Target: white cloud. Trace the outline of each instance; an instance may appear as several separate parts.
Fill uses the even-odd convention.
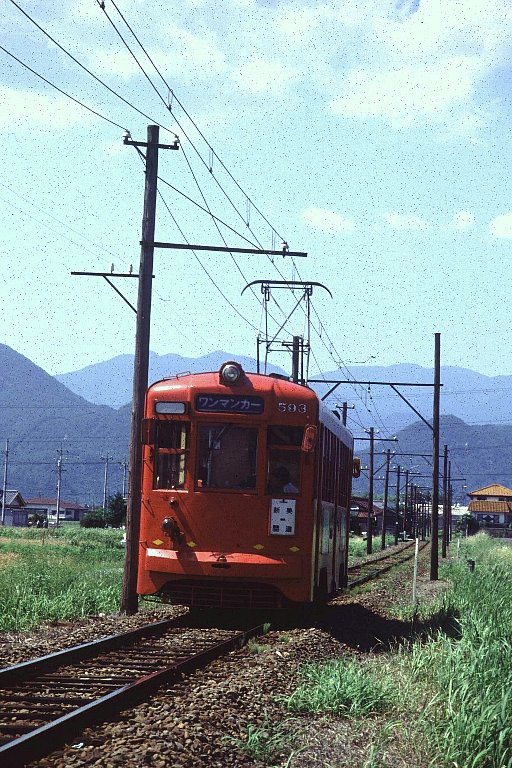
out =
[[[312,228],[320,230],[324,232],[333,233],[348,232],[353,230],[355,225],[353,220],[347,218],[335,212],[322,208],[310,207],[301,211],[301,216]]]
[[[330,103],[330,109],[335,114],[353,117],[379,117],[398,127],[405,127],[429,122],[438,123],[446,120],[456,105],[465,105],[471,95],[474,72],[478,67],[478,62],[470,58],[451,57],[439,62],[434,63],[428,68],[420,68],[409,65],[385,71],[376,71],[372,69],[353,69],[344,80],[339,96]]]
[[[254,93],[282,92],[296,77],[296,70],[278,60],[270,60],[262,58],[258,58],[245,63],[233,72],[232,76],[235,82],[245,90]]]
[[[458,211],[454,216],[451,223],[451,227],[456,230],[463,231],[472,228],[474,225],[475,220],[474,216],[471,212],[465,211]]]
[[[0,129],[19,129],[33,131],[44,128],[59,129],[67,129],[79,124],[89,122],[90,113],[64,96],[57,96],[42,94],[32,91],[23,91],[0,86]]]
[[[410,214],[402,214],[394,212],[385,215],[385,219],[389,226],[395,229],[398,229],[406,231],[416,231],[425,230],[431,225],[426,220],[416,215]]]
[[[501,238],[512,239],[512,212],[498,216],[491,220],[489,226],[489,230],[492,236],[496,238]]]
[[[171,83],[177,78],[189,80],[194,79],[213,79],[227,70],[226,54],[219,48],[213,34],[206,31],[200,34],[193,34],[176,24],[170,24],[160,34],[160,45],[148,51],[151,58],[158,68]],[[117,48],[113,51],[109,49],[96,50],[90,57],[90,63],[96,67],[100,65],[104,69],[126,80],[140,73],[140,68],[130,53],[123,48]],[[155,77],[153,69],[148,63],[145,57],[138,55],[140,61],[151,77]]]

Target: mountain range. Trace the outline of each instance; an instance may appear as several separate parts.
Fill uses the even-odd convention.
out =
[[[108,455],[108,494],[122,490],[129,439],[130,408],[133,356],[125,355],[55,378],[6,345],[0,345],[0,448],[9,439],[8,487],[18,489],[24,497],[56,495],[57,455],[62,449],[62,498],[90,504],[102,502],[106,461]],[[471,490],[495,481],[512,486],[511,446],[512,442],[512,419],[507,392],[512,388],[512,376],[488,377],[470,370],[448,367],[442,369],[441,445],[449,444],[453,477],[466,478],[455,483],[456,494],[461,496],[464,483]],[[357,407],[348,411],[350,428],[356,437],[363,437],[365,427],[374,426],[380,429],[379,437],[398,435],[399,443],[377,442],[379,454],[389,448],[399,452],[431,454],[432,432],[389,387],[358,385],[342,384],[326,401],[332,408],[345,401]],[[151,355],[150,381],[184,371],[217,370],[225,360],[236,359],[249,371],[257,369],[254,360],[221,351],[196,359],[173,355]],[[416,365],[402,364],[388,367],[362,366],[352,368],[350,379],[366,382],[384,381],[432,383],[433,371]],[[428,421],[432,410],[432,388],[403,387],[399,389]],[[431,470],[425,459],[401,459],[397,456],[394,462],[416,467],[413,471],[428,474]],[[368,442],[356,442],[356,450],[366,463]],[[324,379],[350,378],[339,370],[323,374]],[[365,492],[368,483],[363,477],[354,485],[357,492]],[[313,385],[322,396],[331,385],[319,383]],[[380,481],[376,470],[376,493]]]
[[[395,432],[415,422],[418,416],[389,386],[367,384],[373,381],[385,381],[421,384],[432,384],[434,376],[433,369],[411,364],[398,364],[391,366],[355,366],[350,368],[350,377],[345,370],[334,370],[310,376],[314,380],[353,380],[367,382],[363,385],[341,384],[326,401],[334,408],[345,400],[350,404],[349,421],[360,428],[386,425]],[[468,369],[448,366],[442,368],[441,414],[456,416],[469,424],[512,424],[510,397],[512,391],[512,376],[505,375],[490,377]],[[91,403],[118,408],[132,401],[133,355],[122,355],[100,363],[54,377],[73,392]],[[175,354],[159,355],[151,352],[149,379],[153,381],[182,372],[217,371],[222,363],[235,358],[247,371],[256,371],[256,364],[253,359],[216,350],[208,355],[197,358],[187,358]],[[432,387],[401,386],[399,390],[425,418],[432,416]],[[311,384],[321,396],[333,385]],[[282,368],[268,365],[268,372],[286,373]]]

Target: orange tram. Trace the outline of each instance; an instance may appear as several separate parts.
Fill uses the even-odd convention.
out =
[[[190,374],[154,383],[147,392],[143,434],[144,442],[138,592],[143,596],[155,596],[166,602],[197,607],[254,608],[277,608],[321,601],[346,584],[350,493],[354,468],[352,435],[334,414],[326,409],[312,390],[278,375],[246,374],[237,362],[227,362],[215,373]]]

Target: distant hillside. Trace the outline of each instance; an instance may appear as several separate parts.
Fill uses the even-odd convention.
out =
[[[107,405],[113,408],[119,408],[132,400],[133,365],[133,355],[121,355],[100,363],[92,365],[77,371],[56,376],[55,378],[75,393],[93,403]],[[236,359],[248,372],[256,371],[256,362],[252,358],[221,351],[216,351],[198,358],[188,358],[175,354],[159,355],[153,352],[150,353],[149,383],[178,373],[187,372],[217,371],[223,362]],[[283,369],[270,365],[267,371],[284,373]]]
[[[62,498],[89,503],[102,500],[104,464],[101,457],[108,455],[112,458],[109,487],[113,493],[122,487],[122,470],[119,463],[127,457],[130,416],[130,408],[119,411],[103,406],[93,405],[72,392],[26,358],[5,345],[0,345],[0,447],[3,455],[5,440],[9,441],[8,487],[18,489],[24,497],[56,496],[56,469],[57,451],[62,444],[63,458]]]
[[[118,410],[104,405],[95,405],[72,391],[21,355],[4,345],[0,345],[0,449],[2,453],[6,438],[10,441],[8,486],[19,490],[23,496],[55,496],[57,450],[63,446],[63,464],[62,497],[85,503],[101,502],[103,490],[104,456],[110,455],[109,493],[121,490],[123,475],[121,464],[127,456],[129,438],[130,406],[126,405]],[[449,443],[453,477],[465,477],[469,489],[481,487],[491,482],[499,482],[512,488],[512,425],[469,425],[456,416],[444,415],[442,419],[441,446]],[[445,368],[442,376],[445,386],[442,397],[444,411],[448,397],[461,408],[472,412],[474,421],[484,421],[484,416],[471,405],[471,397],[488,397],[487,403],[499,403],[503,418],[509,413],[507,391],[510,377],[487,378],[473,372],[455,368]],[[399,443],[377,442],[375,451],[383,453],[388,446],[398,452],[431,454],[432,432],[407,409],[407,416],[402,413],[400,418],[416,420],[398,432]],[[193,361],[179,356],[152,356],[152,378],[156,379],[177,370],[217,370],[221,362],[234,356],[218,352]],[[349,411],[350,425],[355,436],[362,436],[366,411],[363,402],[374,411],[365,424],[376,426],[376,413],[385,421],[389,432],[393,433],[396,428],[384,406],[389,400],[370,401],[376,387],[369,393],[359,386],[358,391],[363,401],[359,412]],[[417,366],[394,366],[390,368],[357,368],[353,373],[361,379],[429,381],[432,372]],[[90,368],[110,369],[112,375],[103,378],[104,393],[114,389],[116,369],[124,387],[123,369],[131,384],[132,357],[124,356]],[[431,390],[408,394],[427,419],[431,414]],[[428,462],[419,458],[409,459],[396,457],[402,466],[413,466],[427,476],[431,471]],[[355,402],[354,388],[348,387],[329,403]],[[356,450],[366,463],[368,442],[356,442]],[[379,455],[376,459],[376,492],[382,489],[378,468],[385,458]],[[355,485],[356,490],[365,492],[369,483],[363,476]],[[392,399],[392,409],[401,403],[397,395],[386,390],[386,397]],[[462,480],[454,483],[457,501],[462,499]],[[237,356],[248,371],[255,366],[252,360]],[[426,485],[431,481],[428,476],[419,482]],[[338,372],[325,378],[339,378]],[[90,384],[94,386],[95,376],[91,374]],[[386,435],[382,428],[379,437]],[[319,385],[326,392],[326,385]]]
[[[512,390],[512,376],[488,377],[468,369],[442,366],[441,377],[443,385],[441,399],[441,413],[456,416],[467,423],[512,424],[511,394]],[[346,401],[355,408],[349,411],[349,422],[356,430],[373,426],[395,432],[415,422],[418,416],[388,386],[343,384],[336,389],[326,402],[333,407]],[[73,392],[91,402],[117,408],[132,400],[133,355],[122,355],[77,371],[60,375],[55,378]],[[218,370],[222,362],[235,358],[249,371],[256,371],[254,359],[222,351],[217,351],[199,358],[188,358],[174,354],[160,355],[150,353],[150,382],[185,371],[196,372]],[[363,381],[380,381],[429,383],[433,382],[433,369],[405,363],[391,366],[356,366],[351,368],[351,378]],[[400,392],[428,419],[432,414],[432,389],[428,387],[400,387]],[[337,370],[311,375],[313,379],[347,379],[346,371]],[[331,385],[313,384],[314,389],[322,396]],[[281,367],[269,366],[269,372],[286,373]]]
[[[466,478],[466,480],[454,480],[454,496],[456,501],[468,503],[463,486],[466,485],[468,491],[474,490],[493,482],[499,483],[512,488],[512,425],[476,425],[472,426],[453,416],[443,416],[440,422],[440,451],[442,455],[445,443],[449,446],[449,458],[452,463],[452,478]],[[418,472],[429,477],[415,480],[417,485],[429,486],[432,471],[430,462],[419,457],[405,457],[397,454],[404,453],[424,453],[431,460],[432,448],[432,431],[420,421],[398,432],[399,443],[376,443],[375,474],[375,485],[376,493],[383,492],[383,484],[378,478],[384,476],[384,468],[377,470],[385,461],[384,454],[388,447],[398,455],[391,460],[393,465],[399,464],[403,467],[414,467],[413,472]],[[356,443],[356,451],[362,458],[364,466],[369,466],[368,444]],[[361,477],[354,485],[360,491],[366,491],[368,487],[368,477]],[[396,485],[396,473],[390,481],[392,490]],[[441,459],[439,469],[442,473],[443,463]]]
[[[444,365],[441,369],[441,413],[453,415],[470,424],[512,424],[512,376],[489,377],[471,370]],[[366,386],[345,384],[339,386],[327,401],[332,405],[346,401],[356,406],[356,411],[349,411],[349,422],[356,428],[375,426],[382,429],[384,424],[388,431],[393,433],[415,422],[418,417],[389,386]],[[434,370],[416,365],[404,363],[386,367],[376,366],[351,366],[351,378],[362,381],[377,381],[433,383]],[[432,417],[432,389],[428,387],[399,387],[400,391],[426,419]],[[311,376],[317,379],[347,379],[346,371],[338,370],[325,373],[321,376]],[[330,385],[314,385],[320,394],[325,394]]]

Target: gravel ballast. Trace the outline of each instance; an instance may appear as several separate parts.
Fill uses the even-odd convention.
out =
[[[292,716],[283,706],[283,698],[289,696],[297,686],[299,667],[306,662],[323,661],[348,653],[364,656],[381,641],[395,637],[399,641],[410,634],[411,626],[388,616],[390,608],[398,599],[410,599],[412,562],[368,591],[345,595],[336,605],[317,616],[313,626],[293,625],[274,628],[241,650],[235,651],[169,689],[164,688],[148,702],[120,715],[117,722],[96,727],[78,735],[75,742],[32,765],[49,768],[65,766],[155,766],[159,768],[212,767],[234,767],[277,765],[292,768],[320,766],[363,768],[368,758],[368,749],[378,731],[378,724],[370,722],[358,723],[334,716]],[[46,626],[29,633],[2,633],[0,651],[0,664],[6,666],[70,646],[176,615],[183,609],[165,607],[155,610],[144,609],[134,617],[102,616],[75,623]],[[243,746],[250,736],[268,725],[282,737],[282,748],[277,744],[273,757],[266,763],[251,757]],[[391,744],[387,760],[397,768],[413,765],[403,745]],[[428,555],[426,551],[422,556],[420,588],[431,591],[426,567]]]

